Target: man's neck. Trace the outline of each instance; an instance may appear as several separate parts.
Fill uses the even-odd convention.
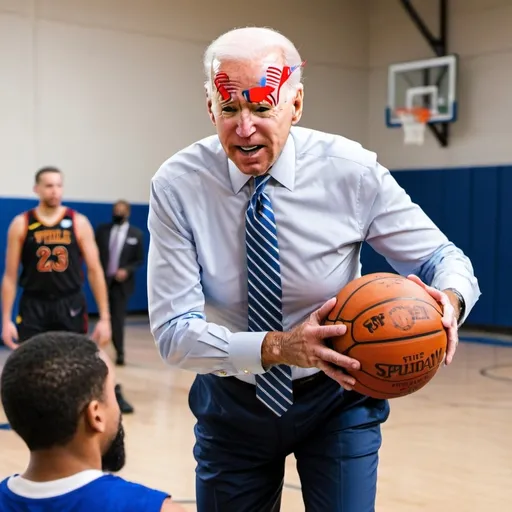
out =
[[[93,457],[87,457],[83,454],[75,454],[63,449],[53,449],[51,450],[44,450],[31,453],[29,464],[26,470],[21,476],[28,480],[36,482],[44,482],[57,480],[71,476],[86,470],[101,470],[101,456]]]
[[[36,209],[36,212],[38,216],[44,219],[52,219],[56,217],[61,215],[64,207],[60,205],[56,207],[50,207],[41,203],[40,202]]]

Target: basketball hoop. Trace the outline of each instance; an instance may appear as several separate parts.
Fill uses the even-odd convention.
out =
[[[429,109],[421,107],[414,107],[412,108],[400,108],[396,109],[396,114],[401,121],[404,132],[404,144],[409,145],[414,144],[419,145],[423,145],[426,126],[426,124],[430,118],[431,114]]]

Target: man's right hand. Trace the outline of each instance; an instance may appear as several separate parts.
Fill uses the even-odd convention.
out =
[[[3,322],[2,331],[2,339],[4,344],[8,347],[13,350],[17,349],[19,345],[14,341],[18,339],[18,334],[17,329],[15,325],[12,321]]]
[[[332,298],[320,308],[311,314],[308,319],[290,331],[286,332],[269,332],[264,339],[262,346],[262,363],[264,367],[281,364],[306,368],[317,367],[347,390],[351,390],[355,383],[355,379],[343,372],[342,368],[356,370],[360,368],[360,364],[357,360],[343,355],[327,347],[325,343],[326,339],[346,334],[347,327],[341,324],[333,325],[321,325],[336,303],[336,298]]]

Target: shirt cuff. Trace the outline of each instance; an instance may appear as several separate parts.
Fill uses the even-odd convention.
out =
[[[261,348],[263,340],[268,332],[238,332],[231,335],[229,342],[230,358],[232,363],[239,373],[254,374],[260,374],[265,373],[265,369],[261,365]]]
[[[478,297],[475,297],[475,293],[471,283],[466,279],[453,274],[442,278],[439,283],[436,283],[436,288],[443,290],[450,288],[457,290],[461,294],[464,299],[465,305],[465,309],[463,317],[460,318],[458,322],[459,327],[463,324],[475,304]]]

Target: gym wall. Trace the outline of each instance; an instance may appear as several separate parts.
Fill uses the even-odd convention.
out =
[[[404,146],[402,130],[386,128],[384,117],[387,89],[387,68],[390,63],[435,57],[433,51],[397,0],[371,0],[369,4],[369,60],[368,145],[378,153],[381,163],[391,169],[401,171],[394,173],[397,179],[446,234],[471,257],[482,291],[482,296],[468,319],[468,324],[512,327],[509,293],[512,284],[509,263],[512,252],[512,202],[508,196],[512,185],[512,150],[510,120],[512,105],[510,86],[512,82],[512,2],[508,0],[448,0],[448,53],[459,54],[459,120],[450,127],[449,147],[443,149],[427,129],[424,147]],[[414,0],[413,4],[425,20],[433,34],[438,35],[438,1]],[[373,269],[389,268],[380,256],[365,247],[363,268],[367,273]]]
[[[367,19],[363,4],[347,0],[343,2],[288,0],[261,0],[256,7],[226,0],[185,2],[171,0],[0,0],[0,68],[2,72],[0,102],[0,167],[2,175],[0,194],[0,225],[1,273],[8,225],[14,215],[36,203],[32,192],[34,172],[43,165],[56,165],[65,173],[65,202],[86,214],[94,225],[110,220],[111,204],[120,197],[133,202],[132,221],[146,232],[147,205],[150,179],[162,162],[180,148],[214,132],[206,112],[202,68],[202,55],[208,43],[224,31],[236,26],[269,25],[281,31],[295,41],[307,62],[304,72],[307,88],[304,124],[315,128],[342,132],[355,139],[364,140],[366,129],[368,40],[366,29]],[[128,305],[132,311],[146,310],[146,268],[140,268],[136,292]],[[87,289],[90,311],[98,311]]]
[[[449,148],[441,148],[428,132],[425,147],[403,147],[401,129],[387,129],[384,122],[387,68],[389,63],[435,56],[397,0],[346,0],[340,1],[262,0],[255,9],[229,1],[125,0],[0,0],[0,66],[3,71],[0,101],[1,172],[0,205],[0,248],[4,253],[6,229],[13,215],[36,204],[32,191],[34,170],[44,165],[57,165],[65,172],[66,203],[86,214],[94,225],[109,220],[112,203],[122,196],[133,203],[132,222],[145,231],[150,178],[162,162],[178,149],[214,131],[205,112],[201,59],[205,46],[220,33],[235,26],[268,25],[281,30],[296,43],[307,62],[305,70],[305,111],[301,125],[337,133],[355,139],[377,152],[381,163],[392,169],[399,182],[451,238],[472,258],[484,293],[467,323],[510,326],[505,292],[511,285],[505,264],[512,247],[512,236],[507,228],[512,206],[505,198],[511,180],[512,151],[507,130],[511,101],[508,94],[512,60],[512,40],[507,29],[512,23],[512,7],[508,0],[449,0],[449,51],[460,54],[459,99],[459,121],[452,126]],[[146,310],[146,267],[139,270],[137,289],[129,305],[131,311]],[[363,272],[390,269],[383,259],[365,246],[363,252]],[[415,4],[435,32],[437,20],[436,1],[415,0]],[[97,309],[87,289],[90,311]]]

